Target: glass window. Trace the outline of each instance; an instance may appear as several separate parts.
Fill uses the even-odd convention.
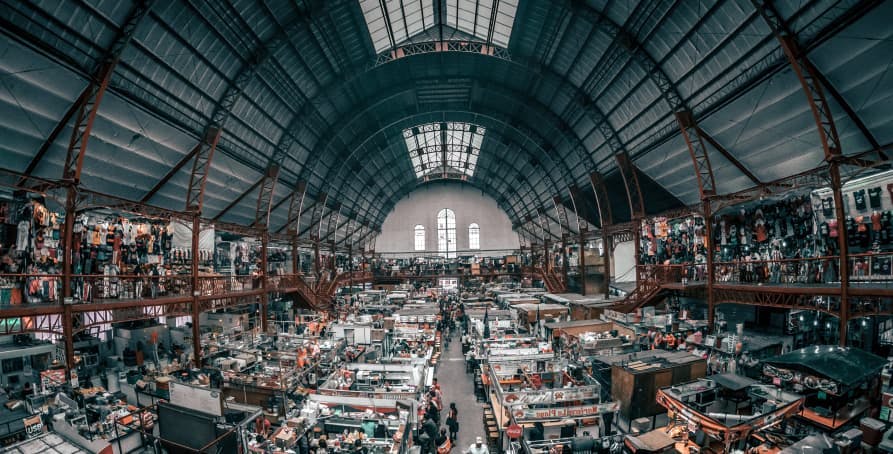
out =
[[[425,31],[440,26],[435,21],[435,10],[440,0],[358,0],[376,53],[380,53],[395,46],[399,46]],[[508,47],[519,0],[502,0],[495,2],[476,0],[446,0],[446,25],[470,35],[483,42],[489,42],[503,48]]]
[[[474,173],[484,135],[486,131],[484,127],[462,122],[446,122],[442,123],[428,123],[404,130],[403,134],[411,162],[418,179],[431,174],[440,174],[446,176],[472,177]]]
[[[416,225],[414,229],[414,251],[425,251],[425,230],[424,226],[420,225]]]
[[[438,230],[438,252],[440,256],[447,258],[456,258],[456,226],[455,215],[453,211],[449,209],[441,209],[437,216]]]
[[[469,249],[480,249],[480,229],[478,224],[472,223],[469,227]]]

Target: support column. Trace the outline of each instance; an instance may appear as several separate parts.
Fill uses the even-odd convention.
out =
[[[353,278],[353,268],[352,270],[353,263],[352,261],[353,257],[352,253],[353,251],[352,244],[348,242],[348,263],[349,289],[349,296],[352,301],[353,287],[354,283]]]
[[[846,217],[843,205],[842,185],[838,161],[833,159],[829,161],[829,172],[831,180],[832,195],[835,206],[835,214],[839,228],[838,242],[839,256],[839,268],[841,284],[840,295],[839,330],[839,346],[846,346],[849,317],[849,296],[848,292],[849,282],[848,243],[846,227]]]
[[[567,234],[562,234],[561,241],[563,267],[562,268],[562,275],[564,284],[566,289],[568,281],[568,265],[567,242]]]
[[[200,325],[200,313],[199,290],[200,286],[198,262],[197,258],[199,255],[199,238],[201,226],[200,218],[198,214],[194,214],[192,220],[191,256],[192,290],[192,325],[193,347],[193,363],[195,368],[202,368],[202,349]]]
[[[707,250],[706,259],[706,276],[707,282],[706,286],[707,294],[707,313],[708,333],[713,334],[715,321],[715,304],[714,285],[715,281],[714,268],[714,254],[712,224],[712,213],[710,199],[705,197],[702,201],[702,206],[705,224],[706,241],[704,246]]]
[[[752,0],[754,7],[764,20],[778,41],[794,73],[798,79],[813,117],[817,132],[824,151],[824,158],[828,165],[832,194],[835,206],[835,215],[841,230],[838,236],[839,258],[839,269],[841,282],[840,295],[839,328],[839,342],[842,347],[846,345],[849,316],[849,281],[847,236],[842,193],[842,185],[839,166],[845,159],[842,152],[842,144],[837,131],[833,113],[824,93],[822,82],[825,78],[811,61],[799,42],[797,35],[776,8],[772,0]]]
[[[603,244],[603,257],[604,273],[603,292],[606,299],[610,297],[610,283],[612,274],[611,271],[611,257],[614,249],[612,236],[606,228],[602,229],[603,236],[602,240]]]
[[[321,270],[320,265],[320,246],[318,238],[316,238],[313,243],[314,253],[313,272],[319,279]]]
[[[291,236],[292,238],[292,273],[297,275],[300,271],[300,258],[298,238],[296,233]]]
[[[638,218],[634,218],[633,221],[633,235],[632,235],[634,243],[634,260],[635,274],[637,286],[641,280],[640,264],[641,250],[640,238],[641,232],[641,225],[642,219]]]
[[[268,275],[268,255],[269,233],[266,228],[261,231],[261,266],[262,270],[261,279],[261,286],[263,290],[260,301],[261,323],[262,332],[267,333],[268,325],[268,307],[269,297],[267,277]]]
[[[66,380],[70,382],[74,364],[73,329],[73,317],[71,304],[66,304],[66,300],[73,296],[71,283],[72,279],[73,249],[73,229],[76,212],[76,204],[77,192],[74,184],[70,184],[67,188],[67,192],[65,208],[65,221],[63,235],[63,251],[62,302],[63,306],[62,323],[65,357]]]
[[[585,229],[581,227],[578,235],[579,247],[578,272],[580,277],[581,283],[581,289],[580,293],[584,296],[586,295],[586,281],[587,277],[586,273],[585,252]]]

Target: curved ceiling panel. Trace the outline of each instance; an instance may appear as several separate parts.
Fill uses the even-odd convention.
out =
[[[208,183],[205,213],[230,222],[252,223],[260,182],[268,165],[281,164],[271,217],[274,229],[287,224],[290,201],[299,180],[307,183],[306,206],[296,224],[306,232],[320,192],[330,194],[322,210],[345,225],[350,218],[374,230],[397,200],[433,175],[414,162],[403,131],[426,123],[465,122],[487,129],[470,154],[451,149],[446,171],[492,195],[518,225],[541,218],[556,231],[574,226],[559,226],[556,199],[568,208],[592,206],[591,200],[574,200],[571,193],[592,194],[588,176],[595,170],[618,182],[614,154],[629,152],[649,189],[649,211],[699,200],[689,153],[680,135],[673,110],[692,109],[702,130],[712,138],[709,149],[719,192],[732,192],[821,165],[823,155],[806,100],[766,22],[748,0],[723,0],[706,4],[672,1],[501,1],[493,12],[491,3],[474,0],[419,1],[311,0],[288,2],[177,0],[156,3],[135,29],[134,37],[123,51],[93,129],[84,172],[85,186],[181,210],[191,167],[190,152],[214,121],[224,126]],[[136,2],[99,1],[63,5],[53,2],[12,2],[0,11],[1,97],[4,165],[14,171],[54,178],[60,172],[70,131],[68,112],[108,51]],[[893,119],[884,106],[893,93],[889,58],[889,2],[816,0],[778,4],[780,12],[822,77],[845,152],[852,154],[889,144]],[[625,192],[611,190],[611,205],[625,205]],[[431,152],[426,167],[439,162]]]

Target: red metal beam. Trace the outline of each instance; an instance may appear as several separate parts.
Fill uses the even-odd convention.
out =
[[[261,226],[265,229],[268,227],[273,197],[280,170],[280,164],[272,163],[268,167],[266,172],[260,183],[260,190],[258,196],[254,225]]]
[[[144,203],[145,203],[151,200],[157,192],[191,160],[193,159],[199,148],[197,147],[193,149],[179,161],[139,200]]]
[[[619,154],[615,155],[616,162],[625,186],[630,208],[630,213],[631,219],[640,219],[644,217],[645,213],[643,196],[640,187],[634,164],[630,160],[628,153],[624,152]]]
[[[687,110],[675,111],[676,120],[691,156],[694,166],[701,200],[716,194],[715,182],[707,150],[698,132],[697,124],[691,111]]]
[[[845,216],[843,204],[842,185],[839,166],[842,158],[842,149],[835,122],[815,67],[807,57],[807,53],[802,50],[796,35],[776,8],[771,0],[751,0],[755,7],[772,31],[799,81],[812,114],[828,166],[837,220],[840,225],[845,225]],[[840,316],[839,332],[841,346],[846,344],[848,321],[848,298],[849,277],[847,256],[848,252],[847,232],[843,228],[838,237],[839,254],[841,258],[839,262],[839,273],[841,277]]]
[[[214,153],[222,131],[221,127],[217,125],[212,125],[206,129],[202,139],[196,147],[194,154],[195,157],[188,187],[186,202],[186,211],[190,211],[200,215],[202,211],[204,193],[208,175],[211,169],[211,165]]]
[[[748,177],[754,185],[758,185],[762,184],[760,180],[736,158],[729,152],[714,138],[705,131],[698,125],[696,129],[698,135],[702,140],[706,141],[724,157],[743,174]]]
[[[259,186],[264,182],[265,177],[261,177],[258,181],[253,184],[241,194],[233,200],[222,210],[218,213],[211,219],[215,220],[219,220],[223,216],[230,210],[240,203],[246,197]]]

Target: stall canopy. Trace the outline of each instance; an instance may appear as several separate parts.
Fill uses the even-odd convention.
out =
[[[887,363],[886,359],[857,348],[830,346],[811,346],[765,360],[765,364],[776,367],[805,369],[848,387],[857,385],[879,373]]]

